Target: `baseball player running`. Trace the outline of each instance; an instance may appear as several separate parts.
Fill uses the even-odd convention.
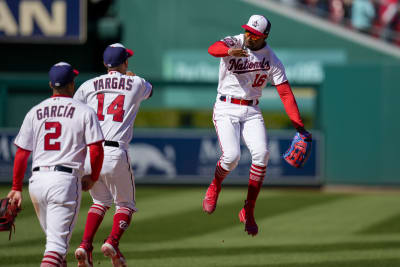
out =
[[[27,166],[28,157],[32,152],[32,176],[29,180],[29,193],[42,228],[46,235],[46,246],[44,255],[40,267],[67,266],[65,257],[67,253],[69,242],[79,211],[81,196],[81,189],[87,190],[91,188],[99,176],[103,160],[103,150],[102,143],[104,139],[96,114],[88,107],[72,98],[75,89],[74,78],[78,73],[67,63],[61,62],[52,66],[49,72],[50,86],[53,91],[53,96],[36,105],[27,113],[15,142],[17,149],[14,161],[14,166],[12,190],[7,194],[11,202],[15,202],[20,208],[22,201],[22,182]],[[86,146],[89,147],[92,170],[91,175],[80,179],[87,151]]]
[[[208,188],[203,201],[203,210],[211,215],[216,208],[217,201],[221,188],[221,184],[225,177],[237,166],[240,156],[240,137],[242,137],[252,156],[252,164],[250,169],[247,198],[243,208],[239,213],[239,220],[245,224],[245,231],[250,235],[255,236],[259,232],[254,216],[254,211],[257,198],[265,176],[269,154],[267,147],[267,136],[261,111],[258,105],[258,98],[262,95],[262,90],[268,82],[276,87],[288,115],[297,131],[305,133],[304,126],[293,94],[285,73],[283,65],[266,42],[272,24],[264,17],[260,15],[253,15],[243,27],[246,32],[235,36],[229,36],[215,43],[209,47],[208,52],[213,56],[220,58],[218,93],[213,113],[213,119],[222,152],[220,159],[217,163],[214,178]]]
[[[125,48],[121,43],[109,45],[105,50],[103,56],[104,65],[107,67],[108,73],[87,81],[77,90],[74,98],[87,104],[96,111],[105,138],[104,149],[104,161],[99,180],[90,191],[94,204],[89,208],[84,234],[80,246],[76,250],[75,255],[79,267],[85,267],[92,266],[92,244],[94,236],[107,210],[115,203],[117,209],[114,215],[112,229],[110,234],[101,248],[104,255],[111,258],[114,267],[127,266],[126,261],[118,247],[120,238],[128,227],[130,223],[132,215],[136,210],[135,203],[135,185],[127,150],[133,134],[133,124],[141,102],[152,95],[152,84],[128,71],[128,58],[133,55],[133,51]]]

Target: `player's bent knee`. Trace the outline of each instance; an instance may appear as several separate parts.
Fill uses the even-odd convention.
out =
[[[238,154],[234,155],[232,155],[226,156],[225,154],[222,158],[221,162],[221,166],[226,170],[230,171],[234,169],[237,166],[240,159],[240,155]]]
[[[269,160],[270,152],[267,150],[262,150],[255,152],[252,157],[252,162],[257,165],[262,166],[267,166]]]

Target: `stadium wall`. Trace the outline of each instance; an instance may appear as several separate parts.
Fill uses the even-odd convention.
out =
[[[327,183],[336,184],[362,184],[387,185],[400,184],[400,167],[397,156],[398,152],[397,136],[400,130],[398,101],[400,94],[398,86],[400,82],[400,65],[346,65],[326,67],[326,78],[320,90],[320,108],[321,130],[325,133],[326,145],[325,174]]]

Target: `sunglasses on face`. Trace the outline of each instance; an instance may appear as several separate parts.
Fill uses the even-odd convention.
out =
[[[245,36],[248,37],[253,40],[258,40],[263,38],[263,36],[257,35],[255,35],[255,34],[248,31],[245,31]]]

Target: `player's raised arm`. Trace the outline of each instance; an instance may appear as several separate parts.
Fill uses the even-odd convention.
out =
[[[213,56],[216,57],[222,57],[229,56],[228,51],[229,51],[229,47],[223,42],[221,41],[217,41],[208,48],[208,53]]]
[[[215,57],[235,56],[236,57],[246,57],[249,55],[248,54],[244,49],[240,48],[232,48],[228,47],[228,45],[222,41],[218,41],[209,47],[208,52],[211,55]]]

